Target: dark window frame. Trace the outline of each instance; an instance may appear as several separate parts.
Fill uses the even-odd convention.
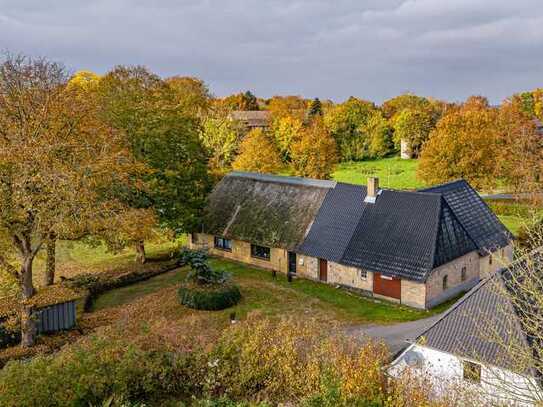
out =
[[[466,281],[467,277],[467,267],[465,266],[463,266],[461,270],[461,280],[462,282]]]
[[[251,257],[258,259],[267,261],[271,261],[271,248],[254,244],[251,244]],[[267,251],[267,255],[265,254],[260,254],[262,253],[266,253]]]
[[[220,250],[228,252],[232,252],[232,241],[231,239],[227,239],[222,237],[214,236],[214,248]]]
[[[480,384],[481,382],[482,367],[481,364],[467,360],[463,360],[462,362],[463,376],[463,380],[476,384]]]

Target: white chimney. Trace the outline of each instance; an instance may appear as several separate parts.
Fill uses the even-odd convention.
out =
[[[369,203],[375,203],[378,195],[379,195],[380,191],[379,190],[379,179],[376,177],[369,177],[367,181],[367,194],[364,200],[364,202]]]

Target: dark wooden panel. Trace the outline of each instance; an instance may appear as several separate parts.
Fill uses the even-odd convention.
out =
[[[322,281],[326,282],[327,280],[327,260],[323,259],[319,259],[319,279]]]
[[[374,293],[393,298],[400,300],[401,298],[401,279],[394,277],[384,276],[379,273],[374,273],[374,285],[373,289]]]

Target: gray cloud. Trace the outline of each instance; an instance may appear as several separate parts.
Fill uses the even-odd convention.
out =
[[[73,70],[88,69],[103,73],[116,64],[142,64],[164,76],[177,74],[199,76],[208,83],[213,93],[222,95],[251,88],[258,96],[268,97],[277,94],[292,94],[341,100],[354,95],[378,102],[405,91],[452,100],[460,100],[472,94],[485,94],[495,103],[515,92],[543,85],[543,4],[538,0],[381,0],[370,1],[350,0],[102,0],[78,1],[0,0],[0,48],[60,60]]]

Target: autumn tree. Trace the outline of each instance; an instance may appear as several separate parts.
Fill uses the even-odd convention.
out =
[[[394,142],[397,149],[399,149],[402,141],[406,142],[411,156],[418,158],[424,144],[428,139],[430,133],[436,125],[429,110],[406,108],[396,114],[392,120],[394,129]]]
[[[272,123],[285,117],[291,117],[303,121],[305,117],[307,106],[307,101],[300,96],[274,96],[267,102],[267,108],[271,115]]]
[[[239,154],[232,165],[235,170],[263,173],[274,173],[280,170],[282,165],[278,149],[268,135],[261,129],[257,128],[250,131],[245,137],[240,145]]]
[[[176,108],[183,112],[187,115],[191,115],[197,117],[206,117],[211,109],[211,95],[207,86],[203,81],[197,78],[193,77],[174,76],[166,79],[166,82],[173,94],[174,99],[177,104]]]
[[[291,155],[292,165],[296,175],[320,179],[329,179],[338,160],[337,150],[335,141],[321,119],[315,118],[311,123],[302,130],[301,135],[293,145],[291,151]]]
[[[393,119],[395,115],[399,113],[405,109],[422,110],[428,110],[430,104],[429,100],[423,97],[415,95],[411,93],[404,93],[404,94],[397,96],[386,101],[382,105],[381,109],[385,117],[389,119]]]
[[[271,131],[272,131],[276,144],[281,154],[282,159],[286,162],[290,159],[292,145],[300,134],[303,124],[300,119],[290,116],[285,116],[275,120],[274,120]]]
[[[511,97],[510,103],[518,109],[523,112],[530,117],[537,118],[543,122],[543,88],[537,88],[532,91],[523,92],[516,94]]]
[[[235,122],[224,117],[213,117],[211,116],[204,119],[200,133],[200,140],[207,151],[209,156],[209,167],[211,172],[218,175],[223,174],[229,170],[236,156],[242,137],[241,138],[242,131],[238,127]]]
[[[257,98],[249,90],[244,93],[240,93],[231,95],[221,100],[221,104],[229,110],[254,111],[260,110]]]
[[[324,116],[324,122],[336,142],[339,153],[342,161],[358,160],[369,157],[367,148],[368,144],[367,135],[363,130],[371,118],[377,111],[376,106],[370,102],[351,97],[346,102],[339,104],[328,110]]]
[[[65,69],[61,65],[44,60],[8,55],[0,67],[0,233],[4,241],[9,241],[17,260],[16,265],[10,262],[9,254],[0,253],[0,265],[18,284],[22,301],[21,312],[22,346],[31,346],[35,340],[36,324],[31,300],[36,291],[32,281],[35,256],[51,234],[60,235],[100,229],[107,223],[132,210],[110,194],[112,181],[117,185],[131,185],[133,179],[138,177],[141,167],[134,164],[122,134],[114,131],[97,119],[95,100],[81,98],[66,84],[68,79]]]
[[[160,227],[178,233],[190,231],[198,224],[200,212],[210,185],[207,173],[207,157],[199,139],[201,123],[189,102],[194,95],[194,87],[203,91],[201,83],[191,83],[191,89],[184,93],[180,91],[181,85],[185,86],[187,81],[172,80],[174,88],[160,78],[141,67],[128,67],[118,66],[101,79],[98,91],[102,117],[114,128],[126,133],[134,157],[153,170],[143,180],[148,187],[147,191],[121,191],[122,198],[134,208],[153,208],[158,215]],[[134,230],[133,240],[137,251],[137,259],[141,262],[145,261],[144,240],[150,236],[151,230],[143,229]]]
[[[369,119],[367,123],[363,125],[361,131],[367,135],[367,147],[368,155],[373,158],[381,158],[392,152],[394,150],[393,135],[393,129],[392,127],[380,111],[378,111]]]

